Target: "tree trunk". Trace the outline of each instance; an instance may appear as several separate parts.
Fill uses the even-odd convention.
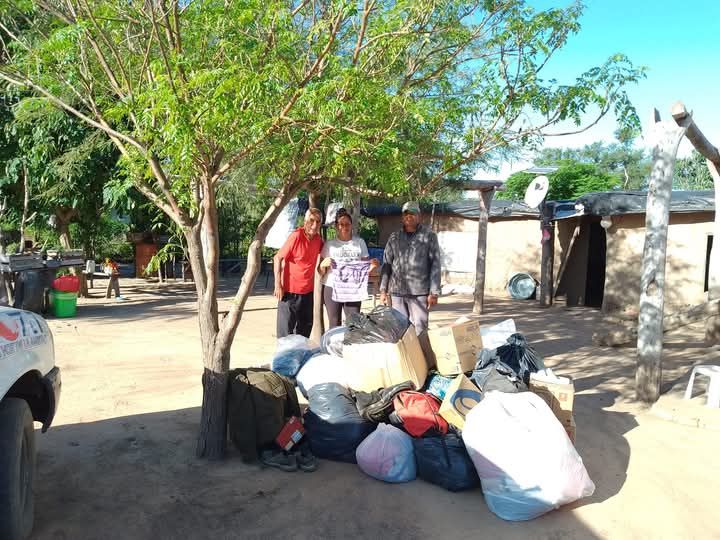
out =
[[[23,165],[22,169],[23,179],[23,207],[20,225],[20,241],[17,250],[18,253],[22,253],[25,248],[25,241],[24,237],[25,233],[25,226],[28,219],[29,195],[30,188],[29,184],[29,180],[26,167]]]
[[[350,215],[352,222],[352,231],[353,235],[357,235],[359,230],[359,226],[361,215],[361,198],[360,194],[345,188],[343,198],[344,206]]]
[[[686,128],[676,126],[674,122],[660,122],[659,115],[656,110],[656,122],[653,133],[655,144],[653,150],[653,166],[649,184],[646,207],[646,231],[641,279],[641,290],[638,332],[638,357],[636,375],[636,393],[639,400],[648,403],[654,403],[659,398],[662,375],[663,321],[666,251],[670,199],[674,164],[679,144],[685,133]]]
[[[220,322],[218,315],[217,298],[217,282],[219,271],[219,249],[216,205],[213,190],[206,190],[203,205],[205,210],[203,223],[184,230],[190,263],[195,279],[196,289],[198,293],[198,312],[204,368],[202,380],[203,388],[203,397],[200,426],[196,451],[197,456],[217,460],[224,456],[226,445],[227,384],[230,361],[230,349],[247,300],[250,295],[261,266],[261,249],[269,230],[281,211],[300,188],[300,186],[284,187],[275,199],[258,226],[255,236],[248,249],[247,266],[236,295],[231,302],[229,311]]]
[[[320,203],[320,196],[319,192],[314,190],[310,190],[308,193],[308,197],[309,207],[312,208],[316,208],[320,209],[321,208]]]
[[[71,250],[71,242],[69,230],[69,223],[59,222],[57,228],[59,237],[59,241],[61,246],[63,250]]]
[[[70,250],[72,245],[69,229],[69,225],[73,218],[77,215],[77,211],[73,208],[56,208],[55,212],[56,220],[56,229],[58,233],[61,247],[64,250]]]
[[[473,313],[482,315],[484,307],[484,295],[485,275],[487,236],[489,212],[495,189],[484,191],[479,191],[479,205],[478,234],[477,247],[476,270],[474,297]]]
[[[552,216],[552,207],[546,203],[541,203],[541,228],[542,232],[541,277],[539,305],[543,307],[549,307],[553,305],[553,294],[554,296],[553,281],[554,248],[555,234],[555,228],[554,224],[550,219]]]
[[[319,345],[321,336],[325,333],[325,328],[323,310],[322,287],[319,274],[315,271],[314,276],[313,316],[313,324],[311,332],[310,339]],[[320,193],[315,190],[309,190],[309,203],[311,207],[320,209]]]

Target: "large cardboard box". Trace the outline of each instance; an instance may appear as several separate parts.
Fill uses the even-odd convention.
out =
[[[475,366],[477,353],[483,347],[479,323],[478,321],[470,321],[429,330],[428,335],[438,372],[443,375],[453,375],[471,371]]]
[[[465,418],[471,409],[481,401],[482,395],[479,389],[465,376],[461,374],[454,379],[448,388],[444,399],[439,410],[439,414],[447,421],[462,430],[464,428]]]
[[[398,343],[378,343],[346,345],[343,349],[343,360],[349,386],[356,390],[371,391],[390,386],[409,380],[413,382],[418,389],[424,385],[428,370],[427,363],[416,334],[415,328],[411,325]]]
[[[572,417],[574,400],[574,384],[571,378],[567,377],[570,383],[552,382],[538,378],[531,373],[529,389],[541,397],[547,403],[558,419],[564,426],[568,426],[574,422]]]

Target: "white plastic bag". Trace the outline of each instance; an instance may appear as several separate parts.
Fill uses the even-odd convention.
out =
[[[487,327],[481,327],[480,332],[482,339],[482,346],[486,349],[496,349],[496,348],[506,344],[508,337],[517,332],[515,324],[513,319],[507,319],[495,325]]]
[[[348,379],[345,364],[340,358],[326,354],[319,354],[310,358],[302,367],[296,375],[296,381],[303,395],[307,398],[307,393],[314,385],[325,383],[337,383],[347,387],[348,385]]]
[[[489,508],[502,519],[513,521],[529,520],[560,506],[593,494],[595,487],[581,459],[562,426],[546,403],[534,393],[524,392],[514,394],[491,391],[468,413],[462,435],[468,452],[480,477],[484,496]]]
[[[356,453],[357,464],[363,472],[376,479],[392,483],[408,482],[416,479],[416,465],[412,440],[408,434],[393,426],[381,423],[357,448]]]
[[[276,355],[289,350],[296,349],[301,349],[306,350],[310,349],[309,340],[305,336],[298,334],[291,334],[287,336],[278,338],[277,342]]]

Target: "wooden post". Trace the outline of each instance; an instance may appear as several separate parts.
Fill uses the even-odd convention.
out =
[[[554,252],[555,230],[554,224],[551,220],[553,207],[544,202],[541,205],[542,256],[541,254],[541,276],[539,305],[543,307],[549,307],[553,305],[554,288],[553,287],[553,274]]]
[[[641,279],[641,289],[638,331],[638,357],[636,375],[636,394],[638,399],[647,403],[654,403],[659,398],[662,375],[663,321],[666,251],[670,200],[674,164],[679,144],[687,128],[676,126],[674,122],[662,122],[656,109],[653,131],[653,164],[649,184],[646,207],[646,228]]]
[[[706,158],[708,168],[713,179],[715,199],[714,240],[710,255],[708,287],[708,302],[720,298],[720,216],[717,210],[718,201],[720,201],[720,151],[707,140],[682,102],[676,102],[672,108],[672,115],[678,125],[687,128],[686,136],[698,152]],[[708,344],[720,343],[720,316],[714,316],[706,319],[705,332],[705,339]]]
[[[479,203],[478,231],[475,286],[474,297],[473,313],[482,315],[484,307],[484,294],[487,241],[488,221],[490,208],[495,189],[492,188],[487,190],[481,190],[478,197]]]

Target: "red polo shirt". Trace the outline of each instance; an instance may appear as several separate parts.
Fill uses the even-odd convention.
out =
[[[312,292],[314,288],[314,275],[316,268],[317,260],[323,245],[320,235],[315,235],[312,240],[308,239],[303,228],[299,227],[293,232],[280,250],[279,255],[284,261],[283,277],[282,281],[285,292],[300,294],[306,294]]]

